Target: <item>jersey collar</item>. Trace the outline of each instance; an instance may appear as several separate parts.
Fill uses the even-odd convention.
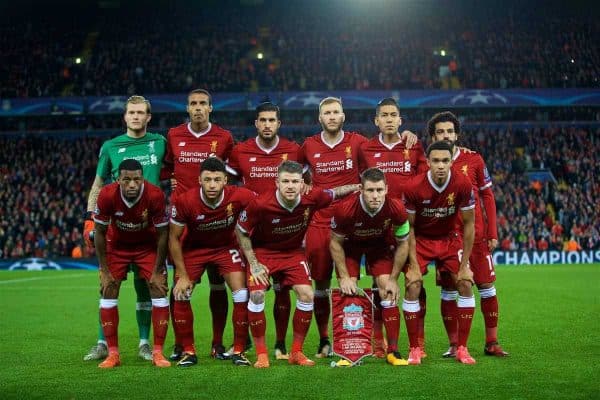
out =
[[[187,126],[188,130],[191,134],[197,138],[198,138],[204,135],[210,131],[212,127],[212,125],[209,121],[208,126],[204,131],[198,132],[194,131],[192,128],[191,123],[188,123]]]
[[[324,131],[321,132],[321,139],[324,144],[331,149],[332,149],[342,142],[343,141],[345,136],[345,132],[342,130],[339,132],[341,133],[340,137],[335,143],[331,145],[325,140]]]
[[[452,171],[449,171],[448,177],[446,182],[445,182],[443,186],[438,186],[434,181],[431,176],[431,171],[427,171],[427,177],[430,184],[438,193],[442,193],[447,187],[450,181],[451,177]]]
[[[374,212],[373,213],[369,211],[367,206],[364,203],[363,199],[361,195],[359,195],[359,199],[361,207],[365,213],[369,215],[370,217],[374,217],[381,211],[385,204],[385,199],[384,201],[380,207]]]
[[[301,196],[302,195],[298,196],[296,203],[292,206],[294,207],[289,208],[286,206],[284,200],[282,199],[278,190],[276,190],[276,199],[280,206],[284,208],[286,210],[290,212],[293,212],[296,207],[300,204],[301,200]]]
[[[392,144],[386,144],[383,140],[383,135],[380,131],[378,138],[381,144],[389,150],[391,150],[397,145],[401,143],[402,141],[400,134],[397,131],[396,135],[400,140]]]
[[[138,203],[142,196],[144,191],[144,183],[142,183],[139,195],[138,196],[134,201],[130,202],[127,200],[126,199],[123,195],[120,186],[119,188],[119,192],[122,200],[129,209],[130,207],[130,209]]]
[[[223,190],[219,199],[215,205],[212,205],[208,202],[203,193],[202,187],[200,187],[200,196],[203,203],[208,207],[214,210],[215,209],[216,209],[220,206],[224,199],[225,190],[223,188]]]
[[[267,154],[269,154],[278,147],[280,141],[279,136],[276,136],[276,140],[275,145],[268,149],[264,147],[260,144],[259,137],[255,137],[255,142],[258,148]]]
[[[457,160],[461,153],[460,147],[459,147],[455,145],[456,150],[454,154],[453,155],[452,160],[455,161]]]

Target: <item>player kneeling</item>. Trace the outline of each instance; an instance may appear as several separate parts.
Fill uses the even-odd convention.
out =
[[[152,354],[152,363],[160,368],[171,366],[162,353],[169,317],[167,294],[167,277],[165,261],[167,249],[168,233],[168,221],[165,211],[165,201],[161,189],[144,180],[142,173],[142,165],[134,159],[125,159],[119,166],[119,176],[117,182],[107,185],[101,190],[98,198],[96,214],[94,218],[96,231],[94,240],[99,264],[101,289],[100,314],[102,327],[108,346],[108,356],[98,367],[103,368],[112,368],[120,365],[120,358],[118,346],[118,299],[121,283],[126,278],[130,263],[136,265],[140,274],[148,283],[152,304],[152,321],[154,333],[154,348]]]

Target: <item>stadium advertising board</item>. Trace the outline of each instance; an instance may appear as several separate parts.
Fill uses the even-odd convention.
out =
[[[593,89],[510,89],[484,90],[417,90],[339,91],[231,93],[214,93],[212,97],[214,111],[229,111],[252,110],[259,104],[268,99],[286,109],[305,109],[314,110],[323,97],[334,96],[342,98],[345,109],[371,109],[383,98],[394,97],[402,108],[421,108],[518,107],[528,106],[541,107],[572,106],[600,106],[600,91]],[[10,99],[1,99],[0,116],[94,114],[122,114],[127,96],[100,96],[95,97],[26,98]],[[186,112],[187,94],[149,95],[153,113],[170,112]]]

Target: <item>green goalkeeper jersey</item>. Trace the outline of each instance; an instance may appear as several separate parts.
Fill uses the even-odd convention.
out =
[[[100,150],[98,163],[96,171],[96,175],[104,179],[105,183],[116,180],[118,176],[118,165],[125,159],[134,159],[140,162],[143,167],[143,175],[146,180],[155,185],[159,185],[160,181],[160,174],[166,150],[166,139],[162,135],[147,132],[142,138],[133,138],[124,134],[104,142]]]

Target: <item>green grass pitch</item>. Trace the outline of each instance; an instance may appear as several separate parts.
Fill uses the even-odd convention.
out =
[[[482,316],[477,308],[469,346],[478,363],[470,367],[439,357],[447,346],[439,311],[439,290],[434,287],[432,274],[426,277],[428,293],[428,310],[426,326],[428,356],[420,366],[392,367],[377,359],[368,359],[362,366],[351,368],[329,368],[330,360],[318,360],[316,368],[303,368],[272,360],[272,367],[266,371],[233,366],[230,362],[209,359],[210,326],[207,302],[207,289],[204,283],[194,292],[195,328],[199,365],[188,369],[175,368],[158,369],[137,358],[137,331],[135,320],[133,289],[129,281],[123,285],[120,303],[120,343],[123,366],[112,370],[100,370],[95,362],[83,362],[82,357],[96,340],[98,310],[97,273],[84,271],[0,272],[0,399],[149,399],[158,398],[239,399],[243,398],[314,399],[443,399],[476,398],[497,399],[600,399],[600,369],[596,364],[600,358],[600,265],[552,265],[554,266],[497,267],[497,287],[500,305],[500,341],[512,355],[504,360],[483,355],[484,338]],[[314,354],[318,341],[314,323],[304,348],[310,357]],[[272,299],[270,294],[267,301],[269,346],[273,345]],[[404,324],[399,345],[405,355],[407,346]],[[170,329],[165,353],[169,352],[173,343],[173,337]],[[228,322],[225,344],[231,343],[231,326]],[[256,359],[253,350],[248,358]],[[287,342],[290,347],[291,330]]]

